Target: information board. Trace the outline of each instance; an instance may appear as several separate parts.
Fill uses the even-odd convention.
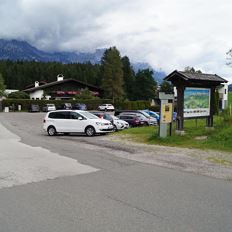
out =
[[[184,118],[189,118],[206,117],[210,115],[210,89],[204,88],[186,88],[184,92]]]

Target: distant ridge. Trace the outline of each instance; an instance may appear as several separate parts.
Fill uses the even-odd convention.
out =
[[[51,62],[72,63],[76,62],[75,63],[79,62],[80,63],[84,63],[89,61],[92,63],[96,63],[100,62],[102,56],[105,50],[103,49],[98,49],[93,53],[88,53],[66,52],[48,52],[42,51],[32,46],[28,43],[26,41],[12,40],[8,40],[0,39],[0,60],[7,60],[7,59],[15,61],[17,60],[32,61]]]
[[[60,62],[65,64],[72,63],[85,63],[90,62],[93,64],[100,63],[102,56],[104,53],[105,49],[96,49],[94,53],[74,52],[48,52],[42,51],[31,45],[26,41],[14,40],[10,40],[0,39],[0,60],[10,60],[15,61],[20,60],[27,61],[50,62]],[[157,71],[153,69],[148,63],[134,63],[132,65],[136,73],[140,69],[144,69],[148,68],[154,71],[154,78],[160,83],[166,75],[163,71]]]

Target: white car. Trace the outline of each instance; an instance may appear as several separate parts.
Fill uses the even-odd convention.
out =
[[[129,123],[123,120],[122,120],[115,116],[112,116],[112,117],[114,121],[114,125],[116,125],[117,129],[117,130],[128,129],[129,127]]]
[[[56,106],[53,104],[47,104],[42,108],[43,112],[47,112],[56,110]]]
[[[102,119],[100,119],[96,116],[90,113],[90,112],[78,110],[58,110],[56,111],[48,112],[45,117],[43,123],[43,129],[47,132],[49,136],[53,136],[57,134],[58,133],[84,133],[88,136],[93,136],[96,134],[104,134],[108,132],[112,132],[113,130],[113,125],[109,121]]]
[[[106,111],[114,111],[115,108],[114,107],[112,104],[101,104],[103,105],[99,105],[98,108],[99,110]]]

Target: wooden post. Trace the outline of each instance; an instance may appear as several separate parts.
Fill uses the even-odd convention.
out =
[[[177,113],[176,126],[176,130],[179,131],[183,131],[184,127],[184,111],[183,113],[184,105],[184,89],[185,89],[184,87],[179,85],[178,87],[177,85]]]
[[[205,126],[209,127],[213,127],[213,117],[214,113],[215,97],[215,86],[213,86],[212,88],[211,86],[210,101],[210,115],[207,119],[207,125]]]

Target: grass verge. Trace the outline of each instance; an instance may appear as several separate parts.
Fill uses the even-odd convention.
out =
[[[154,126],[147,127],[143,127],[133,128],[119,132],[118,135],[121,136],[125,136],[133,141],[142,143],[151,144],[163,145],[168,146],[174,146],[192,148],[207,149],[211,149],[223,151],[232,152],[232,117],[227,115],[215,116],[214,119],[214,129],[210,130],[205,127],[206,124],[205,119],[190,120],[186,120],[184,125],[186,134],[181,136],[175,134],[175,123],[174,123],[172,132],[172,136],[165,138],[158,138],[158,127],[152,127]]]

